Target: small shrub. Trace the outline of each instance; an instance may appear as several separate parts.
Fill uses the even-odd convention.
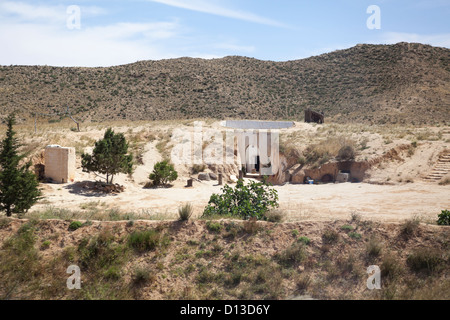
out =
[[[167,235],[158,230],[153,229],[153,230],[138,231],[134,231],[129,237],[128,242],[129,246],[140,252],[143,252],[153,250],[159,247],[165,247],[169,245],[170,241]]]
[[[276,223],[277,222],[281,222],[285,220],[286,214],[283,210],[277,209],[272,209],[267,212],[265,216],[267,221]]]
[[[45,250],[49,248],[51,243],[49,240],[45,240],[47,241],[43,241],[40,247],[42,249],[40,250]]]
[[[448,210],[442,210],[441,212],[438,216],[437,224],[440,225],[450,225],[450,211]]]
[[[297,241],[306,245],[309,245],[311,241],[308,237],[304,236],[300,236],[302,237],[299,237]]]
[[[366,245],[366,250],[368,255],[373,258],[376,257],[380,256],[382,249],[382,245],[376,238],[372,237],[371,237]]]
[[[332,244],[336,243],[339,239],[339,235],[336,231],[331,229],[328,229],[323,233],[322,238],[323,242],[327,244]]]
[[[145,268],[139,267],[134,270],[134,273],[132,277],[132,284],[135,286],[142,286],[150,282],[154,282],[157,278],[153,275],[151,275],[149,270]]]
[[[235,239],[241,229],[240,225],[237,224],[233,222],[231,222],[225,226],[225,229],[226,231],[224,235],[225,238],[228,238]]]
[[[392,280],[396,278],[397,276],[401,274],[402,270],[399,264],[398,260],[399,259],[391,254],[389,254],[384,257],[383,258],[382,263],[380,267],[381,271],[381,275],[382,279],[387,279]]]
[[[292,230],[292,235],[293,237],[297,237],[299,235],[299,231],[297,229],[293,229],[295,230]]]
[[[352,212],[351,215],[351,222],[357,223],[361,222],[361,214],[360,214],[356,212]]]
[[[307,253],[304,245],[301,243],[295,242],[297,243],[294,243],[289,247],[280,253],[275,256],[276,260],[282,265],[286,267],[291,267],[297,265],[306,259],[307,255]]]
[[[346,232],[354,230],[352,229],[354,228],[350,225],[343,225],[345,226],[341,226],[341,230],[345,231]]]
[[[345,145],[338,151],[338,155],[337,158],[342,161],[349,161],[354,160],[356,155],[355,151],[353,147],[349,145]]]
[[[72,231],[74,231],[82,227],[84,225],[79,221],[72,221],[69,226],[69,230]]]
[[[104,273],[105,278],[109,280],[119,280],[121,276],[121,273],[119,267],[115,265],[113,265],[109,267]]]
[[[400,233],[407,239],[415,235],[416,235],[417,232],[419,227],[420,222],[418,218],[414,217],[416,218],[409,219],[404,222],[401,226],[401,230]]]
[[[362,235],[356,232],[351,232],[348,234],[350,238],[357,240],[361,239]]]
[[[301,294],[305,292],[308,289],[312,282],[311,277],[308,275],[299,275],[295,281],[295,282],[297,289]]]
[[[442,267],[445,262],[439,250],[432,248],[421,248],[416,250],[408,256],[407,261],[408,266],[415,272],[424,272],[431,273],[437,271]]]
[[[189,202],[178,209],[179,220],[184,221],[188,221],[192,215],[193,213],[193,207]]]
[[[220,233],[223,227],[219,222],[207,221],[206,226],[206,227],[210,232],[219,233]]]
[[[7,228],[5,227],[9,226],[12,220],[9,218],[4,217],[0,218],[0,229]]]

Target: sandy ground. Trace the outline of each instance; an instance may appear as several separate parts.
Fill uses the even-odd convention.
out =
[[[381,221],[399,221],[416,216],[426,219],[435,220],[437,215],[441,210],[450,208],[450,186],[441,186],[425,182],[399,185],[381,185],[362,183],[327,184],[321,185],[292,185],[276,186],[279,196],[280,209],[288,213],[288,221],[307,220],[323,220],[347,218],[353,213],[358,213],[365,218]],[[108,195],[88,194],[73,184],[66,185],[50,184],[45,185],[45,203],[34,206],[32,210],[41,210],[50,205],[61,208],[76,210],[80,205],[95,201],[99,201],[111,208],[116,208],[128,212],[147,212],[164,214],[168,217],[176,217],[178,207],[187,202],[193,203],[195,210],[195,215],[200,216],[212,193],[220,193],[221,187],[214,181],[200,183],[194,182],[194,188],[186,188],[182,186],[175,186],[171,188],[151,189],[145,189],[139,184],[127,182],[125,192],[117,195]]]
[[[276,186],[279,196],[280,208],[288,212],[288,220],[324,220],[348,218],[354,211],[365,217],[383,221],[399,221],[417,216],[434,221],[441,210],[450,208],[450,185],[441,186],[436,183],[422,182],[422,178],[431,168],[441,150],[449,143],[444,140],[419,144],[413,155],[401,155],[403,159],[391,159],[370,172],[370,179],[366,180],[373,183],[354,183],[315,185],[292,185]],[[193,203],[195,216],[201,215],[212,193],[221,193],[216,181],[202,182],[194,181],[194,188],[185,188],[188,172],[179,172],[179,178],[172,188],[150,189],[143,188],[155,163],[163,159],[156,147],[157,141],[153,141],[144,145],[143,164],[137,167],[132,177],[118,175],[113,181],[125,186],[125,191],[118,195],[107,195],[87,192],[81,186],[82,182],[100,180],[93,174],[83,173],[80,167],[77,168],[75,183],[62,185],[58,184],[43,184],[45,199],[33,207],[32,211],[43,210],[48,206],[79,210],[81,205],[91,202],[101,202],[104,208],[118,208],[123,211],[138,213],[142,211],[164,214],[168,217],[177,217],[177,208],[187,202]],[[408,142],[401,139],[386,145],[378,134],[370,134],[370,149],[361,153],[360,158],[382,156],[385,151]],[[84,133],[68,132],[65,138],[71,139],[72,143],[84,135],[96,140],[101,138],[104,130],[94,129]],[[306,136],[316,134],[317,126],[297,122],[295,127],[288,132],[301,132]],[[116,132],[126,132],[130,127],[119,127]],[[135,126],[133,132],[138,132],[147,126]],[[165,125],[158,129],[167,130],[174,127]],[[405,183],[405,178],[412,177],[413,183]],[[212,123],[211,128],[220,128],[219,123]],[[388,181],[393,185],[382,184]]]

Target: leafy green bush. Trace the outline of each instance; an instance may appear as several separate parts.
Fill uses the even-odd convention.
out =
[[[309,245],[311,241],[308,237],[304,236],[302,236],[298,238],[298,242],[302,243],[306,245]]]
[[[442,210],[441,212],[438,216],[437,224],[440,225],[450,225],[450,211],[448,210]]]
[[[222,194],[212,194],[208,203],[208,204],[203,213],[203,217],[208,217],[216,215],[223,215],[234,216],[246,219],[251,217],[255,217],[259,220],[268,220],[266,215],[270,208],[278,207],[278,195],[276,190],[271,188],[267,183],[250,181],[246,186],[242,180],[239,179],[234,189],[226,184],[222,189]]]
[[[79,221],[72,221],[69,226],[69,230],[72,231],[74,231],[80,228],[81,226],[82,228],[82,223]]]
[[[347,235],[353,239],[361,239],[362,235],[356,232],[351,232]]]
[[[346,231],[352,231],[353,229],[354,228],[350,225],[343,225],[345,226],[341,226],[341,230],[348,232]]]
[[[170,164],[168,160],[164,160],[155,164],[154,167],[153,171],[150,175],[149,177],[152,182],[153,186],[166,186],[171,182],[177,179],[178,175],[177,171],[175,171],[174,166]]]

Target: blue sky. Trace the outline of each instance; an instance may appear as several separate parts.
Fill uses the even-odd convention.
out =
[[[100,0],[92,1],[78,0],[62,1],[0,0],[0,65],[12,65],[94,66],[108,66],[130,63],[142,60],[153,60],[183,57],[218,58],[230,55],[240,55],[266,60],[283,61],[303,58],[353,46],[359,43],[390,44],[402,41],[417,42],[450,48],[450,0],[419,0],[415,1],[395,0],[240,0]],[[380,7],[381,29],[369,29],[366,23],[371,14],[366,11],[371,4]],[[80,9],[79,21],[75,11],[67,11],[70,5]]]

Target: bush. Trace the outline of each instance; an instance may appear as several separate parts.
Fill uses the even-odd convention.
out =
[[[304,236],[302,236],[298,238],[298,242],[302,243],[306,245],[309,245],[311,241],[308,237]]]
[[[79,221],[72,221],[69,226],[69,230],[72,231],[74,231],[82,227],[82,223]]]
[[[181,221],[188,221],[192,215],[193,211],[193,206],[189,203],[186,204],[182,206],[183,207],[178,208],[178,212],[179,218]]]
[[[382,245],[379,240],[373,237],[371,237],[366,245],[366,250],[368,255],[373,258],[376,257],[380,256],[382,249]]]
[[[325,244],[332,244],[337,242],[339,238],[339,234],[336,231],[329,229],[325,231],[322,236],[322,239]]]
[[[407,257],[407,263],[412,270],[416,272],[426,272],[430,273],[436,271],[437,271],[441,268],[445,261],[442,257],[441,253],[437,249],[429,248],[421,248],[416,250],[411,254]]]
[[[393,280],[394,279],[402,273],[402,269],[400,265],[399,266],[398,258],[391,254],[389,254],[383,257],[381,267],[380,266],[381,271],[381,275],[382,279],[387,278],[385,279]]]
[[[153,250],[159,247],[166,247],[170,241],[168,237],[159,230],[147,230],[143,231],[134,231],[129,237],[128,241],[128,245],[139,252],[143,252]]]
[[[354,228],[350,225],[343,225],[345,226],[341,226],[341,230],[345,231],[346,232],[352,231],[353,229]]]
[[[438,216],[437,224],[440,225],[450,225],[450,211],[448,210],[442,210],[441,212]]]
[[[206,227],[210,232],[219,233],[220,233],[223,227],[219,222],[215,222],[209,221],[206,223]]]
[[[351,232],[347,235],[353,239],[361,239],[362,235],[358,233],[354,232]]]
[[[266,214],[266,217],[267,221],[272,222],[281,222],[285,219],[286,215],[286,214],[283,210],[277,209],[271,209],[273,210],[269,210]]]
[[[297,265],[301,262],[305,260],[307,256],[307,253],[303,244],[298,242],[293,244],[289,247],[280,253],[275,256],[276,260],[282,265],[286,267],[291,267]]]
[[[278,195],[276,190],[271,188],[265,182],[256,182],[252,181],[246,186],[242,180],[238,180],[235,188],[225,185],[222,189],[222,195],[212,194],[208,203],[208,204],[203,213],[203,217],[208,217],[216,215],[236,216],[245,219],[252,217],[254,217],[260,220],[268,220],[266,215],[270,208],[278,207]]]
[[[148,269],[140,267],[139,267],[134,270],[134,273],[132,279],[132,284],[135,286],[139,287],[144,285],[149,282],[152,283],[156,280],[156,276],[152,275]]]
[[[355,151],[353,147],[349,145],[345,145],[347,146],[343,146],[338,152],[338,154],[337,158],[342,161],[350,161],[355,159]]]
[[[419,224],[420,222],[418,218],[414,218],[412,219],[407,220],[402,224],[401,229],[401,235],[402,235],[407,239],[415,235],[416,234],[419,227]]]
[[[164,160],[155,164],[154,167],[153,171],[150,175],[149,177],[152,182],[153,187],[154,186],[167,186],[169,182],[171,182],[177,179],[178,175],[177,171],[175,171],[174,166],[170,164],[168,160]]]

